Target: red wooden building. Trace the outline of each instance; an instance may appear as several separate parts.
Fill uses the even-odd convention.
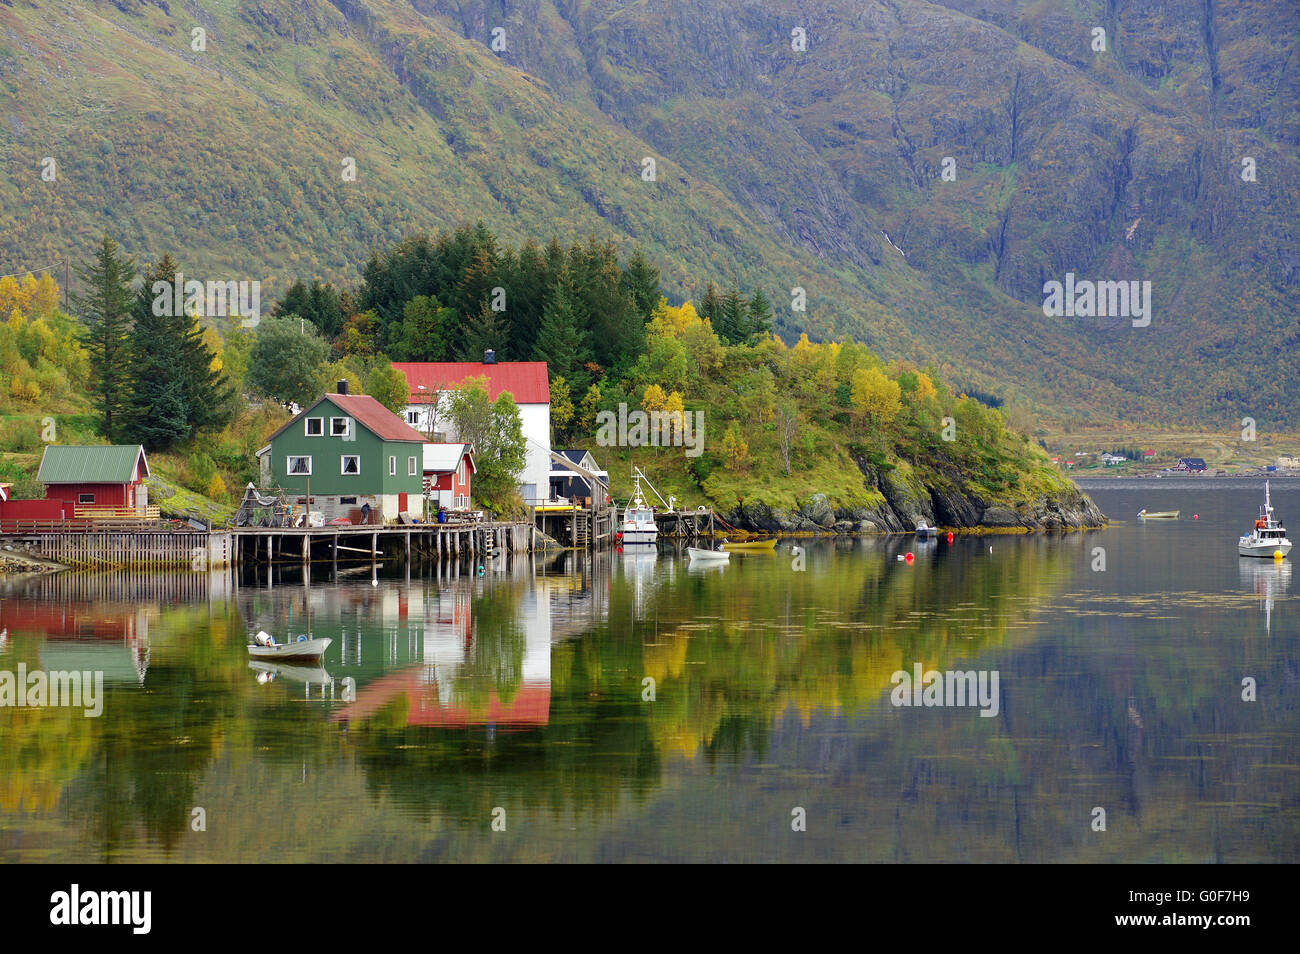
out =
[[[76,507],[103,507],[124,508],[144,514],[148,504],[146,479],[150,474],[143,446],[139,445],[73,446],[51,445],[46,447],[37,478],[46,485],[46,499],[62,501],[67,517],[72,517]]]
[[[472,445],[461,443],[436,443],[426,442],[423,446],[423,465],[424,482],[431,508],[463,511],[471,509],[471,488],[472,476],[476,469]]]

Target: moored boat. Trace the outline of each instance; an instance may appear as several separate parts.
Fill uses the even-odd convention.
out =
[[[916,536],[921,539],[926,539],[933,538],[937,533],[937,527],[929,526],[923,518],[917,525],[915,531]]]
[[[278,660],[309,660],[321,658],[333,641],[329,638],[310,638],[302,634],[295,640],[278,644],[265,631],[259,631],[253,642],[248,645],[248,654],[255,659]]]
[[[656,544],[658,529],[654,519],[653,509],[646,503],[641,490],[639,474],[635,481],[633,496],[625,509],[623,521],[620,527],[618,537],[622,544]]]
[[[1181,512],[1180,510],[1164,511],[1148,511],[1143,508],[1136,516],[1143,519],[1178,519]]]
[[[734,542],[724,542],[723,545],[726,550],[731,551],[773,551],[777,542],[775,538],[770,539]]]
[[[688,547],[688,556],[692,561],[711,562],[718,562],[729,561],[731,555],[729,551],[725,550],[709,550],[692,547]]]
[[[1265,501],[1261,508],[1251,533],[1240,536],[1238,544],[1239,556],[1270,558],[1279,553],[1284,557],[1290,552],[1292,545],[1286,535],[1285,527],[1273,516],[1274,509],[1271,504],[1269,482],[1266,481]]]

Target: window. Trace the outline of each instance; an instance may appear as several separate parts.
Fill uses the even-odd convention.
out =
[[[78,495],[78,504],[95,504],[95,494],[91,493],[82,493]]]
[[[408,459],[408,476],[413,476],[417,475],[417,458],[411,455]]]
[[[323,426],[323,418],[316,417],[314,418],[307,418],[305,424],[305,436],[323,436],[324,431]]]
[[[406,411],[406,420],[409,425],[414,425],[418,424],[419,416],[419,411]]]
[[[351,419],[346,417],[331,417],[330,422],[330,435],[333,437],[341,437],[346,438],[350,436],[350,429]]]
[[[396,476],[397,472],[397,460],[396,456],[389,456],[389,476]]]
[[[356,505],[357,501],[357,497],[353,496],[341,496],[339,499],[339,505]]]
[[[346,475],[359,475],[359,455],[343,455],[341,458],[341,474]]]
[[[312,471],[312,458],[309,456],[289,456],[287,459],[287,473],[290,475],[311,475]]]
[[[465,479],[465,465],[464,458],[462,458],[457,468],[456,477],[458,482],[464,483]]]

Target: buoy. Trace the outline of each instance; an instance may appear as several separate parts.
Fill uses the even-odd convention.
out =
[[[954,540],[954,535],[951,531],[947,533],[947,543],[952,544]]]
[[[1193,517],[1194,520],[1198,520],[1199,518],[1199,514],[1194,514]]]
[[[1283,560],[1285,555],[1281,550],[1276,550],[1273,555],[1274,560],[1279,562]]]
[[[910,564],[914,562],[915,557],[913,553],[909,551],[905,556],[905,561]]]

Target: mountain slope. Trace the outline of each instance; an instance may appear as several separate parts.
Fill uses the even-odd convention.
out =
[[[1269,423],[1300,408],[1286,386],[1287,361],[1300,334],[1293,305],[1300,269],[1295,231],[1300,113],[1300,11],[1287,2],[872,2],[542,0],[502,3],[426,0],[238,0],[202,4],[121,0],[80,4],[0,0],[0,212],[0,272],[15,271],[85,251],[106,230],[144,260],[171,250],[195,277],[262,280],[264,303],[299,276],[354,282],[367,253],[410,232],[480,219],[507,240],[610,236],[627,248],[640,241],[675,297],[698,296],[707,280],[762,288],[779,304],[805,288],[808,311],[777,308],[781,334],[855,335],[887,356],[933,363],[954,382],[1029,407],[1060,422],[1138,418],[1232,426],[1243,413]],[[1153,320],[1143,329],[1124,319],[1045,318],[1042,283],[1069,273],[1092,279],[1152,281]],[[41,181],[44,156],[58,160],[58,182]],[[1090,49],[1093,26],[1107,30],[1107,53]],[[807,51],[791,51],[792,27],[806,29]],[[1256,160],[1257,182],[1241,180],[1242,156]],[[192,28],[206,29],[207,50],[191,50]],[[356,181],[342,178],[344,158],[356,159]],[[644,158],[656,159],[655,181],[643,181]],[[945,156],[955,160],[956,181],[942,179]],[[505,50],[492,51],[493,28],[504,29]]]

